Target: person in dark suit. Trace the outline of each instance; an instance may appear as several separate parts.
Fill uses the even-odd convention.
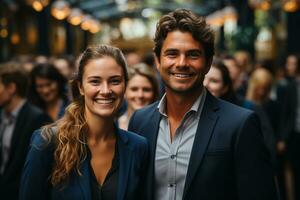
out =
[[[26,100],[26,96],[28,85],[28,80],[27,75],[19,64],[15,63],[5,63],[0,66],[0,146],[0,198],[4,200],[18,200],[19,186],[22,169],[24,164],[31,136],[34,130],[40,128],[41,126],[51,122],[51,119],[39,109],[30,104]]]
[[[281,112],[280,119],[279,132],[278,137],[277,148],[280,154],[281,153],[283,162],[288,162],[290,165],[293,177],[292,180],[294,191],[295,200],[300,200],[300,162],[299,158],[300,148],[299,149],[300,141],[300,55],[296,54],[292,54],[288,56],[287,61],[285,68],[286,72],[285,78],[279,81],[276,88],[277,96],[277,101],[279,102],[280,114]]]
[[[143,199],[159,200],[168,199],[177,200],[181,199],[188,200],[204,199],[209,200],[276,200],[278,195],[274,178],[274,172],[270,159],[270,155],[265,146],[258,118],[253,112],[216,98],[211,95],[203,86],[204,75],[209,71],[214,53],[214,36],[212,31],[208,26],[203,18],[186,9],[178,9],[160,18],[154,39],[155,45],[154,49],[157,68],[166,86],[166,92],[160,101],[153,104],[134,113],[129,124],[129,130],[137,132],[146,137],[150,145],[150,161],[145,185],[146,191]]]
[[[120,200],[127,199],[141,199],[142,185],[147,164],[148,147],[146,139],[134,133],[119,129],[114,122],[123,99],[128,78],[125,59],[121,51],[117,48],[105,45],[89,47],[83,52],[79,62],[78,72],[71,84],[73,100],[67,108],[63,117],[55,123],[35,132],[27,158],[25,163],[21,181],[20,200],[31,200],[50,199],[54,200],[78,199],[109,200],[116,199]]]

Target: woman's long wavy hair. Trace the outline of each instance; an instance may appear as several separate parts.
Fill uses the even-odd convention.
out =
[[[126,85],[128,80],[127,69],[127,65],[123,54],[120,49],[105,45],[100,45],[96,46],[88,47],[83,53],[79,59],[79,63],[77,71],[70,83],[73,99],[71,103],[66,109],[64,116],[59,120],[53,124],[44,127],[42,131],[42,136],[48,144],[53,141],[55,145],[54,156],[54,163],[52,172],[50,177],[51,184],[55,186],[62,183],[67,180],[71,172],[75,172],[79,175],[81,175],[80,169],[80,165],[87,156],[86,149],[86,133],[88,129],[84,114],[85,108],[84,96],[80,95],[78,84],[82,84],[82,79],[85,66],[92,60],[102,58],[107,56],[112,57],[123,70],[125,83]],[[52,126],[54,129],[56,133],[54,135]]]

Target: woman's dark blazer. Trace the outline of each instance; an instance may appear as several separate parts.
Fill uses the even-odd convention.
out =
[[[88,159],[84,160],[79,171],[83,174],[79,176],[75,171],[70,174],[69,178],[62,187],[58,186],[52,187],[49,182],[49,177],[53,166],[54,144],[51,143],[45,147],[45,142],[41,135],[41,131],[39,130],[34,133],[32,138],[31,147],[26,160],[23,171],[20,188],[20,200],[41,200],[45,199],[58,200],[90,200],[91,196],[90,173]],[[145,171],[147,165],[148,147],[146,139],[133,133],[119,129],[117,129],[117,140],[119,156],[119,178],[117,200],[130,199],[140,199],[140,195],[143,190],[142,182],[144,177]]]

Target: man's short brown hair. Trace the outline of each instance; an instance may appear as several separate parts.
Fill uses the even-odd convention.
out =
[[[26,97],[28,88],[29,80],[28,76],[25,71],[19,63],[15,62],[9,62],[1,64],[0,65],[0,81],[6,86],[11,83],[14,83],[16,86],[16,93],[21,97]]]
[[[205,52],[205,56],[207,60],[212,60],[214,53],[214,34],[212,30],[206,22],[204,18],[197,15],[191,11],[186,9],[176,9],[176,10],[163,16],[158,22],[154,40],[155,44],[154,51],[158,59],[160,58],[161,49],[164,41],[168,33],[178,30],[184,32],[190,32],[195,40],[197,40],[204,48]]]

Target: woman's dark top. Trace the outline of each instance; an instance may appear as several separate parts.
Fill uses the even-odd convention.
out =
[[[92,200],[113,200],[117,199],[118,188],[119,176],[119,155],[117,146],[117,142],[115,145],[115,153],[112,161],[112,165],[109,171],[106,176],[104,181],[102,185],[98,183],[92,167],[90,163],[89,161],[90,172],[91,190],[91,192]],[[89,157],[91,160],[91,154],[88,150]]]

